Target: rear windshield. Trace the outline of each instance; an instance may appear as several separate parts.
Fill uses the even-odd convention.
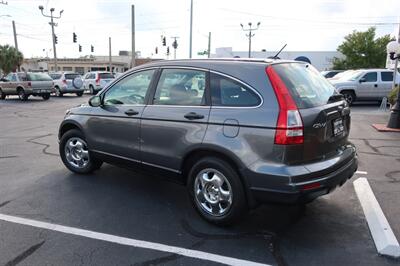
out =
[[[285,63],[283,64],[275,64],[273,67],[287,87],[298,108],[302,109],[315,107],[327,104],[333,94],[337,94],[335,88],[310,64],[296,63]]]
[[[27,76],[29,81],[52,81],[52,79],[48,74],[42,73],[29,73]]]
[[[111,73],[99,73],[99,77],[102,79],[113,79],[114,77],[115,76]]]
[[[80,77],[80,75],[78,74],[72,73],[74,74],[65,74],[65,79],[70,80],[72,80],[78,77]]]

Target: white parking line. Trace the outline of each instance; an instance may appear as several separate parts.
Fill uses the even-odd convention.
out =
[[[356,171],[355,173],[357,174],[366,175],[369,173],[365,171]]]
[[[268,265],[251,261],[238,259],[220,255],[194,250],[152,242],[145,241],[128,238],[87,230],[71,227],[39,221],[2,214],[0,214],[0,220],[9,222],[19,224],[60,232],[73,235],[110,242],[133,247],[148,249],[169,253],[173,253],[178,255],[220,263],[228,265],[243,266],[255,266]]]
[[[362,177],[354,181],[353,183],[355,190],[360,202],[376,247],[379,254],[388,256],[396,258],[400,257],[400,246],[379,204],[366,178]]]

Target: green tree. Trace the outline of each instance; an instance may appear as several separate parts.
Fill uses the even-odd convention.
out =
[[[333,59],[333,69],[341,69],[345,70],[347,69],[370,68],[384,68],[386,63],[387,54],[386,53],[386,47],[387,43],[393,40],[388,34],[378,38],[375,38],[375,27],[371,27],[365,32],[354,31],[350,34],[346,36],[344,42],[336,49],[346,57],[344,59],[336,58]]]
[[[17,67],[21,65],[23,61],[23,54],[20,52],[15,48],[11,46],[7,45],[1,46],[0,44],[0,69],[5,73],[3,74],[7,74],[12,71],[15,71]]]

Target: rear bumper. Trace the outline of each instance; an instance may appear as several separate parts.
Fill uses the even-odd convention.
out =
[[[38,89],[34,88],[36,89],[25,89],[25,93],[27,94],[34,95],[40,95],[52,93],[52,88],[46,88]]]
[[[339,186],[342,186],[347,180],[351,178],[358,167],[358,160],[355,149],[353,145],[348,145],[347,151],[336,157],[326,161],[302,166],[301,167],[308,170],[308,174],[300,173],[296,174],[295,172],[303,172],[290,169],[285,172],[294,173],[294,175],[272,175],[265,173],[255,173],[248,169],[242,173],[250,185],[249,191],[251,199],[260,202],[271,202],[291,204],[296,203],[306,203],[311,201],[318,197],[329,193]],[[330,166],[326,169],[319,168],[317,173],[314,171],[316,166]],[[298,165],[296,170],[301,170]],[[327,169],[335,169],[328,172]],[[325,173],[319,176],[318,173]],[[291,165],[286,167],[292,168]]]
[[[84,88],[83,87],[78,89],[74,88],[62,88],[61,91],[63,93],[73,93],[84,92]]]

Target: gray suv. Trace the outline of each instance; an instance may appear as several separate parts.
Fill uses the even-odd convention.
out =
[[[210,59],[198,60],[165,61],[143,65],[127,72],[89,100],[89,105],[73,108],[68,111],[59,129],[59,151],[63,162],[67,168],[76,173],[85,174],[99,169],[103,162],[161,171],[180,178],[186,185],[193,204],[202,217],[215,224],[229,224],[241,217],[248,208],[253,208],[264,202],[293,203],[305,203],[332,191],[346,182],[357,169],[356,149],[348,140],[350,125],[350,110],[342,95],[310,65],[302,62],[270,60],[232,60]]]

